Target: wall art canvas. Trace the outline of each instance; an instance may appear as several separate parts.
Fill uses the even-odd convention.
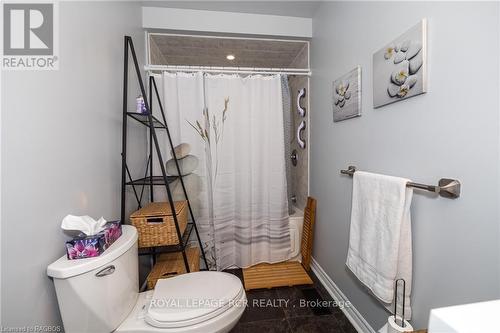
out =
[[[411,28],[399,37],[389,43],[373,55],[373,106],[376,108],[385,105],[403,100],[426,92],[427,88],[426,65],[427,23],[425,18],[420,22]]]
[[[333,120],[336,122],[356,117],[361,115],[361,67],[357,65],[357,67],[333,82]]]

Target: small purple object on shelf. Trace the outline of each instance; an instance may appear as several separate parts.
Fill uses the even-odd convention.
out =
[[[143,114],[147,114],[147,111],[144,99],[140,94],[136,99],[136,112],[139,113]]]
[[[95,257],[99,256],[122,235],[122,230],[120,221],[113,221],[106,223],[104,230],[95,235],[88,236],[84,235],[81,236],[66,242],[67,257],[69,260],[87,258]]]

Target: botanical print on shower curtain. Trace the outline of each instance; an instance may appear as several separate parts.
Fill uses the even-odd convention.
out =
[[[231,266],[246,267],[262,262],[279,262],[289,258],[290,250],[289,224],[284,149],[284,134],[280,76],[249,76],[244,78],[236,75],[173,74],[163,73],[164,104],[168,122],[175,144],[186,142],[192,146],[192,154],[198,157],[200,164],[196,171],[197,185],[187,191],[191,201],[196,197],[195,216],[210,268],[220,270]]]
[[[221,147],[224,136],[224,126],[227,116],[229,98],[224,98],[224,108],[220,113],[210,112],[206,105],[203,109],[203,114],[202,119],[193,122],[187,119],[185,120],[199,136],[204,143],[205,148],[206,166],[207,175],[205,179],[208,191],[207,201],[208,199],[208,226],[207,230],[204,234],[207,236],[204,242],[204,249],[207,254],[210,268],[217,269],[216,256],[214,218],[213,200],[214,192],[214,186],[216,186],[217,180],[219,162],[218,153]]]
[[[280,77],[255,75],[244,77],[236,75],[205,75],[205,95],[207,110],[218,111],[228,98],[229,105],[224,126],[224,136],[221,146],[211,148],[212,156],[217,156],[217,161],[211,161],[218,165],[216,179],[213,184],[213,212],[217,270],[221,270],[231,266],[246,267],[262,262],[277,262],[287,260],[290,254],[289,218],[288,213],[286,174],[284,151],[284,132],[281,87]]]

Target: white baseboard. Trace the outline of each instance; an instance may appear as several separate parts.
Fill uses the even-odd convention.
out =
[[[313,272],[331,296],[335,301],[345,303],[350,301],[347,298],[338,287],[326,273],[313,257],[311,263],[311,268]],[[363,333],[377,333],[368,323],[352,304],[348,307],[344,306],[341,309],[346,316],[357,331]]]

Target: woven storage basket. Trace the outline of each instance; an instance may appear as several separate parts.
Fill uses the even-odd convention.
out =
[[[153,202],[131,214],[130,219],[132,224],[137,228],[139,236],[138,244],[138,248],[174,245],[180,244],[175,226],[173,215],[170,206],[169,202]],[[187,225],[187,201],[177,201],[174,205],[181,234],[182,235]]]
[[[159,255],[157,261],[147,278],[147,285],[148,289],[154,289],[156,282],[160,279],[169,278],[186,273],[186,271],[183,259],[182,252],[178,252],[176,253],[168,253]],[[196,247],[191,247],[186,249],[186,254],[189,264],[190,272],[195,272],[199,271],[200,262],[199,255],[199,249]]]

